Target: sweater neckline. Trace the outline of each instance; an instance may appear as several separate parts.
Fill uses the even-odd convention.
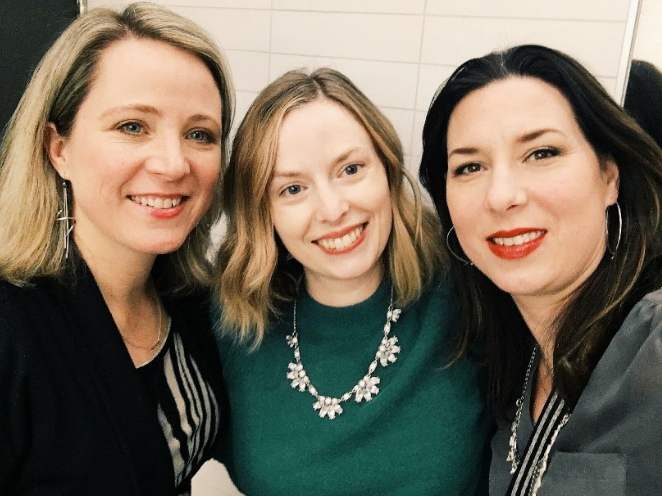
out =
[[[341,307],[329,306],[316,301],[307,291],[304,284],[301,285],[300,292],[297,302],[297,326],[302,327],[305,334],[309,334],[313,328],[318,335],[331,334],[337,337],[347,334],[354,336],[364,333],[371,333],[374,327],[383,328],[390,299],[390,281],[385,277],[376,290],[365,300],[352,305]]]

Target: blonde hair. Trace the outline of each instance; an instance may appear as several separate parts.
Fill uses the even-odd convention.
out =
[[[227,234],[218,254],[216,292],[222,309],[220,326],[226,331],[233,332],[242,340],[252,340],[257,347],[282,302],[291,301],[296,297],[296,273],[301,266],[286,259],[286,252],[275,232],[270,212],[268,190],[274,168],[281,125],[288,112],[319,98],[329,99],[349,111],[366,130],[387,174],[392,201],[393,225],[383,259],[393,282],[398,303],[405,305],[415,300],[441,267],[448,264],[445,253],[439,248],[440,228],[436,215],[428,208],[422,205],[419,188],[404,167],[402,146],[392,125],[373,103],[345,76],[333,69],[323,68],[308,74],[302,71],[290,71],[267,86],[255,100],[237,131],[228,168],[223,174],[223,205],[227,220]]]
[[[226,167],[229,136],[234,108],[234,91],[227,62],[211,37],[193,22],[163,7],[149,3],[133,3],[120,12],[102,8],[94,9],[84,14],[72,23],[55,42],[38,65],[17,108],[8,124],[0,152],[0,276],[15,284],[24,284],[39,276],[61,277],[65,271],[64,246],[65,224],[56,221],[57,213],[63,204],[62,182],[49,160],[43,144],[48,122],[53,122],[59,134],[66,137],[70,134],[78,109],[90,90],[101,54],[111,44],[127,38],[150,39],[163,42],[191,53],[203,61],[212,74],[218,87],[222,103],[222,166]],[[210,243],[210,229],[221,215],[220,180],[209,210],[179,249],[172,253],[159,256],[157,260],[171,291],[189,289],[202,285],[211,285],[211,268],[206,256]]]

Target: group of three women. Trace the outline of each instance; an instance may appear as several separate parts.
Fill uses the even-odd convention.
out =
[[[662,368],[661,257],[662,152],[619,108],[589,73],[567,56],[542,47],[522,46],[462,64],[436,95],[426,119],[420,176],[442,221],[422,201],[416,184],[404,168],[402,147],[390,122],[346,77],[330,69],[284,74],[259,94],[239,127],[227,162],[234,94],[227,66],[211,39],[190,21],[152,4],[132,4],[120,13],[96,8],[75,21],[43,58],[7,128],[0,157],[0,395],[0,493],[16,495],[108,495],[187,494],[192,475],[210,455],[219,458],[245,494],[487,494],[493,412],[498,426],[491,450],[489,494],[658,494],[662,486],[659,454]],[[214,264],[209,263],[211,227],[224,211],[227,229]]]

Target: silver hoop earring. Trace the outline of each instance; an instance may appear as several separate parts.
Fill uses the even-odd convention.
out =
[[[453,231],[455,229],[452,225],[446,236],[446,244],[448,249],[452,256],[461,262],[462,262],[462,264],[466,266],[466,265],[473,266],[474,264],[470,261],[460,256],[451,248],[450,243],[450,235]]]
[[[622,215],[620,206],[617,200],[615,204],[617,210],[618,216],[618,233],[616,239],[616,246],[612,249],[610,245],[609,236],[609,208],[606,209],[606,246],[607,250],[611,255],[611,260],[613,260],[619,247],[621,239],[622,231]]]
[[[61,209],[57,213],[57,221],[65,223],[65,227],[63,240],[65,249],[65,260],[68,259],[70,244],[70,235],[74,228],[75,220],[69,213],[69,208],[68,187],[67,182],[63,180],[62,183],[62,192],[63,204]]]

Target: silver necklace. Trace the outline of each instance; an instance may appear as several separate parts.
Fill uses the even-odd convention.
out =
[[[291,380],[291,388],[297,388],[301,392],[308,392],[316,399],[312,409],[318,411],[319,418],[333,419],[344,412],[341,403],[348,401],[353,396],[357,403],[372,400],[379,392],[380,377],[373,375],[379,365],[386,367],[397,360],[397,355],[400,351],[397,336],[389,337],[391,324],[397,322],[402,310],[393,307],[393,287],[391,287],[390,302],[387,310],[386,321],[383,331],[383,336],[374,359],[369,365],[367,374],[349,391],[339,397],[324,396],[319,393],[310,380],[302,364],[299,346],[296,318],[297,303],[295,299],[293,313],[293,333],[286,338],[289,347],[293,348],[294,360],[288,366],[287,379]]]
[[[537,352],[537,347],[535,345],[527,367],[521,396],[516,402],[516,410],[515,417],[511,425],[511,435],[509,441],[509,452],[506,461],[511,463],[510,475],[514,474],[519,466],[521,460],[518,450],[518,440],[517,433],[522,413],[525,400],[525,395],[532,368]],[[541,485],[542,478],[547,468],[549,454],[554,443],[560,431],[566,424],[570,417],[570,413],[565,413],[553,432],[542,456],[534,468],[533,483],[528,494],[531,496],[536,496]],[[552,392],[556,396],[557,392]]]

